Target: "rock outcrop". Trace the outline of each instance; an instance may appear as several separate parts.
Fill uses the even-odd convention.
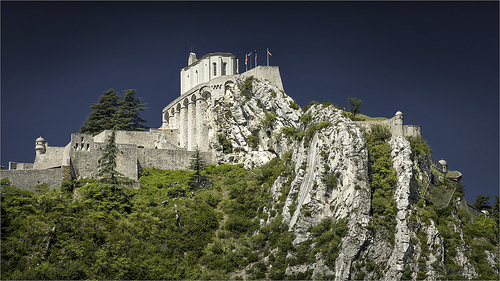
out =
[[[448,254],[435,217],[425,220],[417,213],[426,206],[415,207],[422,188],[428,186],[432,173],[429,161],[413,159],[410,142],[403,136],[392,137],[389,142],[392,165],[398,178],[392,194],[395,205],[395,216],[387,218],[395,223],[394,233],[378,231],[372,212],[372,191],[370,183],[370,166],[364,129],[360,128],[339,109],[332,105],[313,104],[304,113],[295,103],[293,99],[266,80],[247,78],[251,80],[251,88],[242,89],[246,78],[239,78],[235,87],[226,89],[226,95],[210,102],[208,107],[210,148],[216,149],[218,163],[241,163],[248,169],[265,164],[275,157],[282,157],[287,152],[292,152],[294,178],[278,177],[270,191],[275,203],[286,195],[282,210],[273,205],[275,213],[279,212],[288,228],[295,235],[294,246],[313,238],[308,229],[326,218],[336,221],[347,217],[347,235],[342,238],[334,267],[328,266],[318,253],[315,262],[287,267],[286,274],[312,271],[312,278],[319,276],[333,276],[337,281],[358,278],[391,280],[424,278],[430,280],[446,278],[445,258]],[[456,275],[468,278],[478,277],[477,271],[467,256],[470,246],[465,243],[458,216],[454,210],[455,223],[449,223],[460,242],[455,247],[456,254],[450,259],[461,269]],[[494,271],[498,275],[498,253],[487,251],[486,256]],[[281,186],[287,182],[291,182],[288,194],[283,194]],[[266,220],[261,220],[261,227],[271,220],[271,216]]]

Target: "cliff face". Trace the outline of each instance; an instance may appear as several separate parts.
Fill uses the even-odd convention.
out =
[[[275,217],[282,214],[283,222],[295,236],[294,245],[310,245],[305,250],[314,251],[317,241],[311,228],[327,220],[335,222],[347,221],[347,231],[333,247],[337,250],[334,255],[317,252],[313,261],[289,265],[286,270],[287,275],[312,271],[312,278],[328,277],[339,280],[354,279],[427,279],[431,280],[454,277],[474,278],[485,272],[474,259],[478,256],[485,258],[489,273],[498,276],[498,246],[492,241],[463,232],[464,218],[474,223],[474,219],[459,207],[460,193],[452,198],[446,208],[435,209],[419,194],[428,187],[432,174],[430,161],[424,161],[426,156],[417,157],[406,137],[392,137],[383,141],[389,145],[389,165],[386,169],[396,175],[396,179],[386,197],[378,197],[382,192],[376,191],[374,181],[383,181],[388,179],[378,179],[367,143],[366,133],[334,106],[312,105],[304,112],[294,103],[293,99],[265,80],[240,78],[234,88],[228,88],[224,97],[210,101],[208,111],[210,147],[216,150],[218,163],[242,163],[247,169],[264,164],[276,157],[280,157],[289,152],[294,164],[292,175],[278,177],[270,191],[273,198],[272,208],[267,211],[269,215],[267,220],[261,220],[261,227],[267,224]],[[381,198],[386,201],[385,209],[379,212],[372,207]]]

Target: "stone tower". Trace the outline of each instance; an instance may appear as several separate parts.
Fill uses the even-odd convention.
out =
[[[447,168],[447,162],[443,159],[439,160],[438,163],[440,163],[442,167],[442,171],[443,173],[447,173],[448,169]]]
[[[40,137],[36,139],[35,144],[35,150],[37,155],[42,154],[44,154],[46,151],[45,140],[40,135]]]
[[[394,118],[392,131],[393,135],[398,136],[403,136],[403,115],[401,111],[397,111]]]

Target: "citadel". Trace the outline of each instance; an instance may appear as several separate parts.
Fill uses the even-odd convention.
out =
[[[230,53],[210,53],[198,59],[194,53],[190,53],[187,66],[180,70],[180,95],[162,110],[162,127],[146,131],[116,131],[116,144],[120,152],[117,158],[117,170],[129,179],[138,180],[144,168],[156,168],[168,170],[186,169],[194,150],[199,149],[202,156],[208,163],[218,163],[218,154],[222,153],[217,145],[216,128],[211,128],[209,120],[213,117],[207,109],[226,95],[228,95],[238,87],[237,80],[248,77],[265,80],[283,92],[283,86],[278,66],[257,66],[243,73],[239,73],[238,57]],[[107,137],[111,134],[110,129],[94,135],[75,133],[71,134],[71,141],[64,147],[49,147],[44,138],[40,137],[35,140],[35,163],[23,163],[9,162],[9,169],[0,171],[0,178],[8,177],[14,185],[34,191],[37,185],[46,184],[52,189],[60,186],[64,179],[94,178],[97,174],[98,161],[106,144]],[[393,118],[381,121],[355,121],[359,126],[366,128],[373,124],[385,124],[391,129],[393,136],[420,136],[421,126],[403,125],[403,115],[399,110]],[[446,172],[446,162],[442,160],[437,164],[442,171]]]

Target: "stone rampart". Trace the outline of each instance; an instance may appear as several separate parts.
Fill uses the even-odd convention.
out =
[[[413,125],[405,125],[403,126],[404,134],[405,136],[409,136],[416,137],[421,136],[421,126]]]
[[[138,154],[137,158],[140,164],[140,168],[155,168],[167,170],[183,170],[188,169],[192,156],[194,152],[185,150],[170,150],[152,149],[140,148],[138,150]],[[206,152],[200,152],[202,159],[208,164],[212,163],[215,164],[215,153],[210,151]]]
[[[284,90],[278,66],[258,66],[256,67],[251,69],[241,74],[241,75],[246,77],[250,76],[254,76],[256,78],[265,79],[269,81],[274,85],[278,87],[280,90]]]
[[[35,186],[43,184],[48,184],[49,188],[52,189],[60,187],[62,183],[64,176],[64,172],[63,168],[53,168],[55,169],[33,170],[4,170],[0,171],[0,178],[9,178],[12,184],[22,189],[31,191],[35,193]]]
[[[150,148],[164,148],[177,147],[178,143],[178,129],[152,129],[149,131],[116,131],[115,140],[116,144],[131,144],[139,146],[137,147]],[[93,142],[96,143],[105,143],[107,139],[111,134],[112,130],[105,130],[99,134],[94,137]]]
[[[45,151],[45,153],[36,155],[33,167],[33,169],[47,169],[51,168],[60,167],[64,164],[62,162],[63,160],[65,151],[65,147],[47,147]]]
[[[33,163],[23,163],[13,162],[9,162],[9,170],[22,170],[33,169]]]
[[[387,126],[391,132],[392,136],[412,136],[414,137],[421,136],[421,127],[414,125],[403,125],[403,115],[399,110],[395,115],[395,116],[389,119],[385,120],[363,121],[354,121],[354,123],[360,127],[370,133],[372,125],[380,125]]]

